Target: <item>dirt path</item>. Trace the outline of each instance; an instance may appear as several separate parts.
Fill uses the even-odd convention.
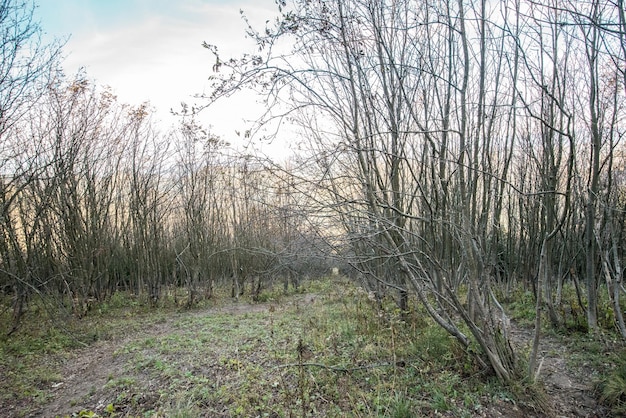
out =
[[[538,356],[539,369],[538,380],[543,383],[555,418],[584,417],[602,417],[607,416],[603,408],[599,406],[593,396],[593,372],[582,367],[575,368],[569,365],[566,359],[572,355],[572,347],[565,344],[553,336],[542,336],[540,343],[540,348]],[[519,349],[527,349],[530,345],[534,334],[534,330],[513,325],[511,332],[513,344]]]
[[[53,384],[52,394],[53,400],[50,404],[41,409],[35,416],[64,416],[83,409],[83,405],[74,402],[79,399],[90,399],[90,393],[95,394],[99,388],[104,388],[110,376],[120,375],[123,371],[124,363],[123,359],[115,355],[116,350],[123,345],[125,341],[107,341],[96,343],[88,348],[77,350],[68,358],[63,367],[62,375],[64,381]],[[84,409],[100,409],[107,404],[101,405],[99,401],[89,407],[85,405]],[[146,333],[151,334],[154,330],[147,329]]]

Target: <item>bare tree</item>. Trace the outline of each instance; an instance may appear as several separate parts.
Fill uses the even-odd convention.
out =
[[[37,175],[39,168],[32,159],[24,158],[24,146],[11,138],[25,115],[44,93],[50,80],[56,71],[60,53],[60,44],[45,45],[41,40],[41,30],[33,15],[34,5],[29,2],[4,0],[0,4],[0,177],[0,215],[2,227],[0,250],[2,254],[3,286],[12,285],[14,294],[14,323],[17,327],[28,294],[34,290],[28,287],[29,279],[25,270],[24,257],[17,236],[13,217],[15,213],[17,200],[21,192]],[[15,270],[18,265],[22,267]]]

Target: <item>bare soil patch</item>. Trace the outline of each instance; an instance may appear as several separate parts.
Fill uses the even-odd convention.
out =
[[[559,418],[574,417],[603,417],[608,416],[607,410],[598,403],[593,394],[594,389],[593,382],[597,376],[595,371],[585,365],[572,365],[570,359],[576,348],[551,335],[542,335],[540,342],[538,381],[544,385],[553,417]],[[513,324],[511,332],[513,344],[519,349],[528,350],[534,335],[534,330],[526,328]]]

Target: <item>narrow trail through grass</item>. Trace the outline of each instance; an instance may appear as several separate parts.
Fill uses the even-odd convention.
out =
[[[255,315],[268,312],[275,305],[269,304],[253,304],[246,302],[233,302],[225,306],[171,314],[168,318],[148,325],[139,332],[134,332],[112,340],[98,342],[87,348],[75,350],[67,360],[63,370],[64,380],[54,385],[51,397],[53,401],[42,408],[43,416],[50,414],[64,416],[83,410],[102,411],[106,417],[108,405],[110,414],[152,409],[160,401],[171,382],[179,383],[174,375],[180,374],[188,379],[186,384],[196,386],[206,384],[207,371],[213,367],[220,367],[219,362],[228,362],[228,348],[233,348],[237,352],[244,341],[230,340],[235,329],[258,319]],[[175,396],[166,404],[170,410],[185,408],[189,400]],[[203,352],[221,356],[217,359],[203,356]],[[186,388],[182,385],[174,391]],[[131,403],[127,408],[123,403]],[[228,347],[223,343],[230,343]]]
[[[596,371],[583,367],[572,367],[567,360],[572,354],[572,348],[563,341],[555,336],[545,335],[541,339],[539,357],[540,367],[537,379],[544,385],[547,399],[555,417],[591,417],[604,415],[593,395],[593,375]],[[512,336],[512,342],[518,347],[518,351],[529,351],[534,331],[515,324],[511,328]]]

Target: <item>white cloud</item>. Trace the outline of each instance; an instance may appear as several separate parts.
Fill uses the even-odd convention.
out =
[[[193,103],[193,95],[205,91],[215,58],[201,46],[203,41],[218,45],[225,55],[238,55],[255,47],[250,40],[245,38],[245,25],[239,13],[241,7],[255,24],[264,24],[265,20],[271,19],[275,10],[272,0],[237,5],[232,2],[215,3],[197,0],[184,2],[175,2],[177,9],[155,11],[139,16],[128,25],[129,19],[124,19],[123,23],[107,27],[100,24],[86,27],[82,24],[65,47],[68,56],[64,65],[67,73],[72,74],[82,67],[86,68],[88,77],[95,79],[98,84],[111,86],[122,102],[133,104],[149,101],[158,110],[157,117],[171,124],[169,108],[177,108],[182,101]],[[241,120],[252,117],[251,113],[260,110],[252,98],[239,98],[210,111],[205,117],[207,122],[215,126],[216,131],[232,133],[236,129],[241,129]],[[87,13],[83,18],[91,19]]]

